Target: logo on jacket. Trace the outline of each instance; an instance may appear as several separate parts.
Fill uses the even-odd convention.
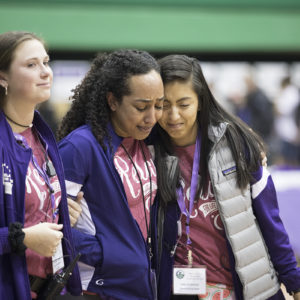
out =
[[[226,176],[231,174],[235,172],[236,172],[236,166],[233,166],[227,169],[223,170],[222,171],[223,175]]]
[[[5,194],[12,195],[13,179],[11,179],[11,171],[8,166],[4,163],[2,165],[2,176],[3,180],[4,192]]]
[[[104,285],[104,279],[99,279],[97,280],[96,280],[95,284],[96,282],[96,285],[100,286]]]

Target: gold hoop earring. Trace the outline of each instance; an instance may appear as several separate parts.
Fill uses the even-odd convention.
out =
[[[8,93],[8,89],[6,85],[5,87],[5,93],[6,97]]]

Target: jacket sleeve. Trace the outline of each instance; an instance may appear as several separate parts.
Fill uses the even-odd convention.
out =
[[[300,288],[300,270],[297,266],[297,264],[293,250],[290,244],[288,235],[285,229],[279,214],[279,210],[276,192],[274,184],[270,174],[267,169],[261,167],[258,171],[252,174],[256,181],[251,187],[253,206],[254,213],[256,217],[261,231],[267,246],[273,264],[278,274],[279,281],[284,284],[288,292],[296,290]]]
[[[72,228],[72,234],[74,245],[77,251],[81,253],[80,261],[92,266],[95,266],[102,263],[102,248],[100,238],[98,237],[90,215],[88,205],[88,199],[83,198],[81,202],[82,212],[76,224],[76,228]],[[83,154],[72,142],[67,139],[63,139],[59,145],[59,151],[63,162],[66,182],[67,195],[68,195],[75,199],[80,190],[84,190],[85,185],[88,175],[88,170],[86,158],[89,158]]]
[[[3,167],[5,164],[3,159],[2,150],[2,145],[0,142],[0,159],[1,163],[0,178],[0,255],[2,255],[11,252],[11,247],[8,238],[9,231],[8,233],[8,224],[6,224],[5,219],[6,219],[5,204],[7,201],[8,203],[13,200],[11,199],[5,199],[5,197],[9,197],[12,198],[12,196],[5,193],[5,187],[6,181],[9,181],[9,178],[5,179],[3,175],[4,174]]]
[[[8,227],[2,227],[4,228],[0,228],[0,255],[1,255],[12,252],[11,251],[11,249],[10,244],[8,238]]]
[[[102,253],[102,248],[98,239],[96,235],[86,234],[75,228],[72,228],[72,231],[73,241],[77,252],[81,253],[80,261],[91,266],[94,266],[101,265],[103,256]]]

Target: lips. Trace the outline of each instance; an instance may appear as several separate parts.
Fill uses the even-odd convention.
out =
[[[171,129],[178,129],[182,127],[183,123],[172,124],[168,123],[167,126]]]
[[[50,82],[47,82],[43,83],[37,84],[37,86],[42,87],[50,87],[51,86]]]
[[[143,132],[147,133],[151,132],[151,131],[153,127],[152,126],[150,127],[137,126],[139,130],[143,131]]]

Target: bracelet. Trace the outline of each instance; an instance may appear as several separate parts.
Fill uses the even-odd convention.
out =
[[[11,246],[12,252],[17,254],[20,255],[24,255],[25,251],[27,247],[25,246],[23,242],[25,237],[25,233],[22,230],[23,226],[21,223],[17,222],[13,223],[10,223],[9,226],[9,233],[8,238],[10,242]]]
[[[300,288],[298,288],[298,289],[290,292],[289,294],[292,296],[297,293],[300,292]]]

